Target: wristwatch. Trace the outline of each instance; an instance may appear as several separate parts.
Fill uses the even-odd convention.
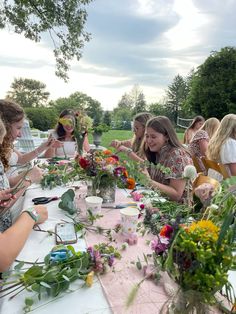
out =
[[[24,213],[22,212],[27,212],[34,221],[37,222],[39,220],[40,216],[34,207],[30,207],[30,208],[25,209],[21,212]]]

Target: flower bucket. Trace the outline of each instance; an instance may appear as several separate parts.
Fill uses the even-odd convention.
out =
[[[128,235],[134,234],[136,231],[137,226],[138,222],[139,210],[136,208],[131,207],[127,207],[120,210],[121,218],[122,233],[127,236]]]
[[[87,210],[89,209],[92,213],[94,215],[100,214],[101,212],[101,207],[103,200],[101,197],[94,196],[90,196],[85,198],[86,206]]]

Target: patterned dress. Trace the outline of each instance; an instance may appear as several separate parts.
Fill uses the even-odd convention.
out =
[[[12,219],[10,209],[3,214],[2,215],[0,210],[0,232],[2,232],[9,228],[12,224]],[[4,167],[1,161],[0,162],[0,190],[6,189],[10,187],[9,184],[9,182],[6,175],[4,171]]]
[[[190,147],[189,148],[191,155],[196,157],[198,161],[198,163],[203,173],[204,171],[204,174],[206,170],[201,160],[202,155],[200,149],[200,141],[203,140],[209,141],[209,137],[207,132],[203,130],[199,130],[194,136],[191,142],[188,147]]]
[[[156,162],[161,164],[163,166],[170,169],[170,173],[164,173],[160,169],[156,169],[152,167],[149,172],[151,179],[165,185],[169,185],[171,179],[179,179],[183,178],[183,174],[185,166],[193,164],[191,157],[183,148],[177,148],[168,144],[163,146],[157,156]],[[186,187],[181,198],[179,202],[184,203],[187,196],[187,187]]]

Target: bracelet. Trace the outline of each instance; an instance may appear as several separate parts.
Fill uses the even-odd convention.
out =
[[[35,222],[36,223],[40,218],[40,216],[34,207],[30,207],[30,208],[23,210],[22,213],[26,212]]]
[[[128,148],[126,151],[126,155],[128,156],[134,151],[130,148]]]

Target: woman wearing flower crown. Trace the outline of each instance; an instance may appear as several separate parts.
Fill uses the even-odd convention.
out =
[[[57,143],[51,147],[45,152],[44,156],[48,158],[55,157],[74,157],[77,150],[76,147],[76,140],[74,135],[75,129],[77,126],[77,118],[75,112],[71,109],[65,109],[60,113],[58,122],[55,129],[51,135],[53,138],[57,139]],[[87,152],[90,150],[87,134],[86,132],[84,133],[83,150]]]
[[[183,177],[184,170],[187,165],[192,165],[192,160],[190,155],[179,141],[170,120],[164,116],[158,116],[151,119],[147,122],[145,135],[147,147],[145,150],[145,154],[148,161],[157,165],[159,163],[161,167],[151,167],[143,172],[148,176],[149,182],[151,187],[159,190],[171,200],[179,202],[184,202],[184,200],[187,196],[187,192],[186,181]],[[169,171],[163,171],[163,167],[167,169]]]
[[[143,148],[144,143],[145,127],[147,122],[151,117],[152,119],[152,114],[151,114],[147,112],[143,112],[134,116],[133,121],[133,127],[134,135],[133,139],[125,140],[124,141],[114,140],[111,142],[110,146],[114,147],[119,151],[126,153],[128,157],[129,157],[134,160],[138,161],[142,161],[144,157],[144,153]]]

